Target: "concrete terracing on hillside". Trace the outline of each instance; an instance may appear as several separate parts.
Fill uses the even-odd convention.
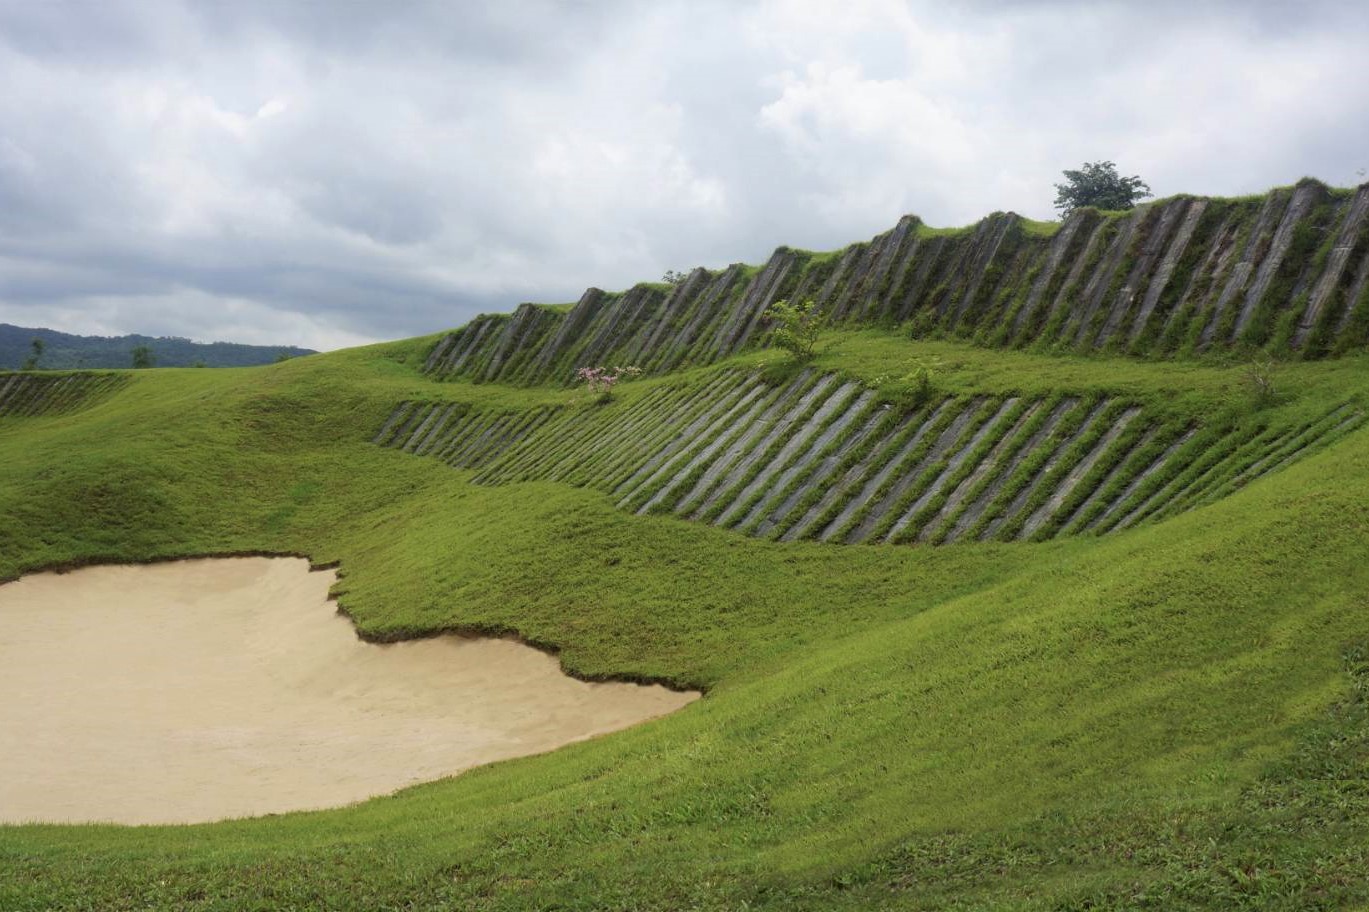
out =
[[[942,543],[963,540],[1040,540],[1062,534],[1110,532],[1206,503],[1331,442],[1363,422],[1363,413],[1346,405],[1303,425],[1242,424],[1238,427],[1204,427],[1161,420],[1134,403],[1111,397],[979,395],[932,398],[912,410],[895,409],[858,382],[809,370],[778,386],[755,374],[724,369],[698,380],[662,386],[635,401],[595,408],[537,408],[520,412],[480,411],[461,404],[406,402],[397,407],[373,442],[475,471],[474,482],[488,484],[548,479],[603,491],[621,508],[639,514],[660,512],[785,541]]]
[[[85,406],[124,385],[129,380],[126,376],[115,374],[75,373],[67,374],[17,373],[0,374],[0,417],[29,417],[66,412]]]
[[[640,285],[617,295],[592,288],[569,310],[523,304],[511,315],[482,316],[440,340],[424,365],[429,375],[511,383],[569,383],[577,366],[633,363],[654,374],[719,360],[763,339],[767,329],[761,315],[774,300],[814,298],[839,325],[908,324],[914,337],[937,333],[996,346],[1039,344],[1064,350],[1166,355],[1248,346],[1318,358],[1364,347],[1369,340],[1369,184],[1352,191],[1334,191],[1308,180],[1249,199],[1211,199],[1180,196],[1116,215],[1078,210],[1052,232],[1010,213],[996,213],[963,232],[930,231],[911,215],[874,240],[825,255],[780,248],[759,271],[736,265],[715,273],[699,268],[676,286]]]

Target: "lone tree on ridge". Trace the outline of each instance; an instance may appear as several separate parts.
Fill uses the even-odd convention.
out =
[[[1106,210],[1130,210],[1141,200],[1152,196],[1149,186],[1138,176],[1123,177],[1118,174],[1116,166],[1112,161],[1085,163],[1077,170],[1063,170],[1067,182],[1054,185],[1057,190],[1057,197],[1054,204],[1064,217],[1077,208],[1091,206]]]

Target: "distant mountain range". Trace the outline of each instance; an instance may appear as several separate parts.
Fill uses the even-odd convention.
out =
[[[282,358],[314,354],[313,350],[291,346],[264,346],[221,342],[199,343],[180,337],[150,337],[137,334],[113,337],[73,335],[43,328],[26,328],[0,323],[0,369],[21,369],[33,354],[32,342],[35,338],[43,341],[43,352],[37,366],[44,369],[125,368],[133,366],[133,350],[144,346],[150,351],[153,367],[230,367],[269,364]]]

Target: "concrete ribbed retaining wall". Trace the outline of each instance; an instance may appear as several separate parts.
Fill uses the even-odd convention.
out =
[[[934,398],[909,412],[896,409],[856,382],[807,370],[779,386],[742,371],[723,371],[656,389],[630,402],[575,408],[542,407],[521,412],[478,411],[462,404],[410,402],[400,404],[374,438],[375,443],[475,471],[472,480],[483,485],[547,479],[603,491],[624,511],[669,514],[750,534],[790,541],[943,543],[964,540],[1043,540],[1063,534],[1120,530],[1209,502],[1326,445],[1361,424],[1363,413],[1346,405],[1302,426],[1201,427],[1162,421],[1134,403],[1106,396],[1031,398],[983,395]]]
[[[68,412],[87,406],[120,388],[128,381],[128,376],[119,374],[77,373],[52,374],[37,372],[0,373],[0,418],[15,417],[30,417]]]
[[[1050,234],[1011,213],[997,213],[960,232],[930,232],[912,215],[873,240],[824,256],[782,247],[759,269],[735,265],[717,272],[697,269],[676,286],[640,285],[620,294],[589,289],[577,304],[562,311],[524,303],[511,314],[482,316],[438,341],[424,365],[429,375],[524,384],[569,382],[579,366],[635,364],[652,374],[717,361],[766,338],[765,309],[778,298],[815,298],[839,326],[905,324],[915,338],[936,334],[991,345],[1168,356],[1245,346],[1309,357],[1329,356],[1369,345],[1369,186],[1338,192],[1310,180],[1251,199],[1174,197],[1120,215],[1078,210]]]

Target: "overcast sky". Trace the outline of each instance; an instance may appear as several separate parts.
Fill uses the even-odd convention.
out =
[[[780,243],[825,250],[873,236],[910,211],[937,226],[966,224],[996,209],[1049,219],[1060,169],[1103,158],[1147,179],[1156,193],[1249,194],[1311,174],[1337,186],[1360,183],[1369,160],[1369,9],[1361,2],[892,2],[336,2],[145,0],[0,0],[0,321],[88,334],[143,333],[326,349],[453,328],[480,311],[507,311],[522,300],[573,301],[587,285],[618,289],[673,269],[762,261]]]

